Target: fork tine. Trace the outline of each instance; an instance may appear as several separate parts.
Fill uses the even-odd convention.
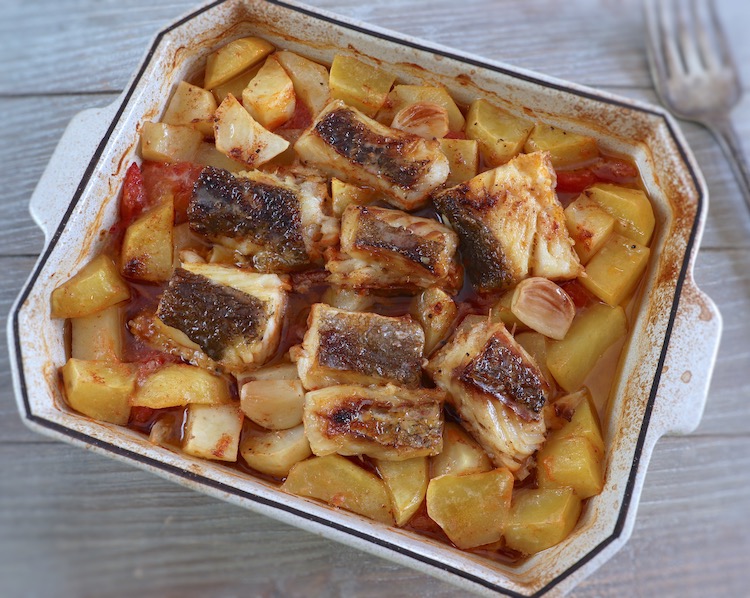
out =
[[[657,1],[657,23],[662,53],[663,53],[668,78],[681,75],[685,73],[685,68],[683,64],[675,30],[675,23],[670,10],[668,4],[672,3],[668,0]]]
[[[657,88],[667,77],[667,68],[665,63],[663,50],[661,46],[656,4],[656,0],[644,0],[644,8],[646,16],[647,36],[647,46],[649,58],[658,75],[656,79]]]
[[[714,29],[714,23],[710,15],[710,9],[708,5],[712,4],[711,0],[707,2],[699,2],[699,0],[691,0],[691,15],[694,25],[699,50],[703,64],[709,69],[718,69],[721,65],[716,39],[720,34]],[[705,8],[708,14],[702,13],[701,6]]]
[[[714,33],[714,40],[718,47],[720,54],[720,62],[722,66],[732,69],[737,74],[737,69],[731,52],[725,32],[718,16],[715,4],[713,0],[707,0],[709,16],[711,27]]]
[[[694,0],[685,0],[687,1],[676,0],[674,6],[677,23],[679,44],[685,68],[688,73],[702,72],[704,63],[701,58],[699,47],[697,39],[696,30],[701,28],[699,24],[698,17]],[[688,4],[687,8],[684,6]]]

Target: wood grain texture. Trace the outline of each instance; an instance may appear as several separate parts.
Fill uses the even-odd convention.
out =
[[[0,574],[2,596],[74,597],[103,596],[226,596],[299,597],[456,596],[455,588],[429,577],[201,495],[119,463],[32,433],[21,424],[10,387],[7,350],[0,349]],[[695,435],[661,440],[651,460],[633,536],[624,549],[572,592],[575,597],[654,596],[741,596],[750,584],[747,558],[750,548],[750,424],[747,416],[750,385],[750,219],[724,157],[710,134],[697,125],[683,124],[684,132],[705,175],[712,196],[705,234],[696,266],[696,282],[716,301],[724,316],[724,335],[703,421]],[[0,27],[0,115],[0,173],[5,186],[0,205],[0,318],[2,322],[41,249],[42,236],[27,213],[28,199],[69,119],[79,110],[112,102],[136,68],[150,38],[170,21],[196,7],[196,0],[149,1],[145,0],[6,0]],[[641,0],[533,0],[506,0],[499,2],[436,0],[428,4],[391,0],[350,3],[343,0],[309,0],[311,4],[430,41],[648,101],[655,100],[644,52]],[[750,2],[717,0],[747,88],[750,81]],[[750,94],[733,114],[733,120],[750,151]]]

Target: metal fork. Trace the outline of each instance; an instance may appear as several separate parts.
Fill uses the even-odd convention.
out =
[[[718,18],[713,0],[645,0],[648,34],[649,63],[657,91],[663,102],[676,117],[702,123],[714,134],[732,167],[749,208],[750,206],[750,176],[739,139],[729,117],[730,112],[740,99],[742,92],[739,76],[725,34]]]

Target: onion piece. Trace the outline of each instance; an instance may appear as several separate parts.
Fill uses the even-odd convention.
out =
[[[431,102],[419,102],[409,105],[397,112],[393,119],[391,127],[429,139],[442,138],[448,133],[449,129],[448,113],[445,107]]]
[[[566,335],[575,315],[575,305],[567,293],[555,283],[545,278],[537,277],[531,277],[520,282],[514,291],[511,303],[511,312],[522,322],[530,328],[548,337],[561,341]]]

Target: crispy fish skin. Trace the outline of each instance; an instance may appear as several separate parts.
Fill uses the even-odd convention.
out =
[[[207,166],[202,172],[196,184],[188,209],[188,219],[192,230],[208,239],[253,258],[253,267],[262,272],[286,272],[295,270],[321,260],[323,250],[336,241],[321,232],[335,220],[325,214],[324,207],[327,197],[326,185],[321,177],[310,174],[300,184],[292,177],[257,171],[245,171],[236,176],[225,170]]]
[[[271,356],[278,346],[287,300],[288,283],[277,275],[252,273],[233,267],[213,264],[185,263],[174,274],[160,301],[156,315],[162,326],[148,328],[146,321],[138,327],[147,343],[149,338],[172,354],[192,355],[192,361],[216,364],[229,373],[251,366],[260,366]],[[205,355],[206,359],[196,353],[197,348]]]
[[[462,286],[462,269],[456,258],[458,236],[447,227],[432,219],[416,217],[399,210],[365,206],[349,205],[342,215],[340,250],[328,251],[326,269],[330,272],[328,282],[342,287],[360,289],[376,289],[417,291],[431,286],[438,286],[456,291]]]
[[[541,276],[555,280],[568,280],[577,277],[582,268],[565,223],[564,213],[555,193],[556,176],[546,151],[520,155],[503,165],[483,173],[466,182],[440,192],[433,197],[435,205],[459,236],[467,269],[476,286],[483,291],[507,290],[528,276]]]
[[[422,356],[424,345],[424,333],[420,325],[409,317],[390,317],[369,313],[348,312],[320,303],[313,305],[308,320],[308,328],[301,346],[295,356],[301,381],[308,391],[339,384],[384,384],[390,382],[410,388],[418,387],[421,379]]]
[[[320,456],[336,453],[343,455],[366,455],[373,458],[397,461],[418,457],[435,455],[441,452],[443,424],[442,402],[445,398],[443,391],[432,389],[409,389],[390,384],[383,387],[348,385],[334,386],[309,392],[305,394],[304,420],[305,432],[314,454]]]
[[[431,192],[444,183],[449,174],[449,164],[437,141],[424,139],[419,136],[387,127],[370,118],[339,100],[335,100],[328,104],[312,124],[297,141],[294,148],[301,160],[343,180],[371,187],[385,194],[387,200],[396,207],[405,210],[413,210],[425,205]]]
[[[438,387],[448,392],[448,402],[454,406],[470,433],[481,444],[497,467],[507,467],[519,478],[527,473],[527,460],[545,441],[546,427],[541,412],[551,390],[543,375],[531,358],[507,331],[502,323],[493,323],[483,316],[468,316],[458,328],[449,342],[434,355],[426,368]]]

